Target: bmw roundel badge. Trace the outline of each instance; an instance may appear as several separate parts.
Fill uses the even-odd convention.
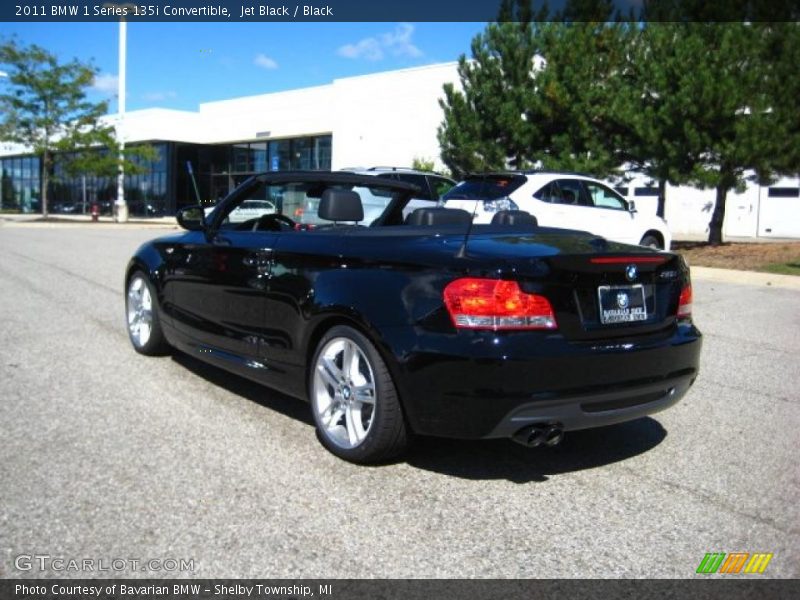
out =
[[[636,280],[638,274],[638,270],[635,264],[631,264],[626,267],[625,272],[626,277],[628,281],[632,281]]]

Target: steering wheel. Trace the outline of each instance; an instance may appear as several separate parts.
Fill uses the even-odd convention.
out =
[[[295,222],[290,218],[285,215],[277,213],[263,215],[256,220],[253,224],[251,231],[268,230],[275,230],[273,226],[276,222],[278,225],[278,231],[289,229],[293,230],[295,226]]]

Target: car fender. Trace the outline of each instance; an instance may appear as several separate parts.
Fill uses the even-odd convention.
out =
[[[378,346],[388,363],[394,364],[402,361],[403,355],[408,349],[409,339],[406,333],[410,334],[417,327],[432,329],[449,329],[451,325],[444,306],[442,291],[445,285],[457,275],[451,271],[416,271],[370,268],[369,272],[341,269],[320,274],[313,287],[313,299],[307,308],[301,347],[314,347],[324,331],[336,324],[347,322],[358,328]],[[369,282],[369,290],[363,290],[364,282]]]
[[[664,238],[664,250],[670,250],[672,238],[669,227],[665,220],[658,216],[642,215],[639,213],[634,213],[634,217],[637,227],[637,231],[638,239],[635,243],[642,239],[649,231],[656,231]]]

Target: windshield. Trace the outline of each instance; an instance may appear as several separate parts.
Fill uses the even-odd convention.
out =
[[[404,193],[376,185],[353,185],[320,181],[310,182],[291,182],[276,184],[261,182],[253,182],[241,200],[228,209],[220,224],[220,229],[242,229],[250,225],[255,226],[261,217],[269,215],[283,215],[291,219],[295,224],[314,226],[330,224],[327,220],[321,219],[318,214],[320,201],[323,193],[326,189],[342,189],[356,192],[361,199],[364,215],[361,225],[369,226],[384,213],[391,202]],[[376,184],[380,184],[381,180],[374,178]]]

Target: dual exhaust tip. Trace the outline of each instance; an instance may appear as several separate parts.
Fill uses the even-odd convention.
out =
[[[564,435],[563,426],[557,423],[552,424],[537,424],[525,426],[512,435],[512,439],[516,442],[524,446],[532,448],[542,446],[552,447],[560,443],[563,439]]]

